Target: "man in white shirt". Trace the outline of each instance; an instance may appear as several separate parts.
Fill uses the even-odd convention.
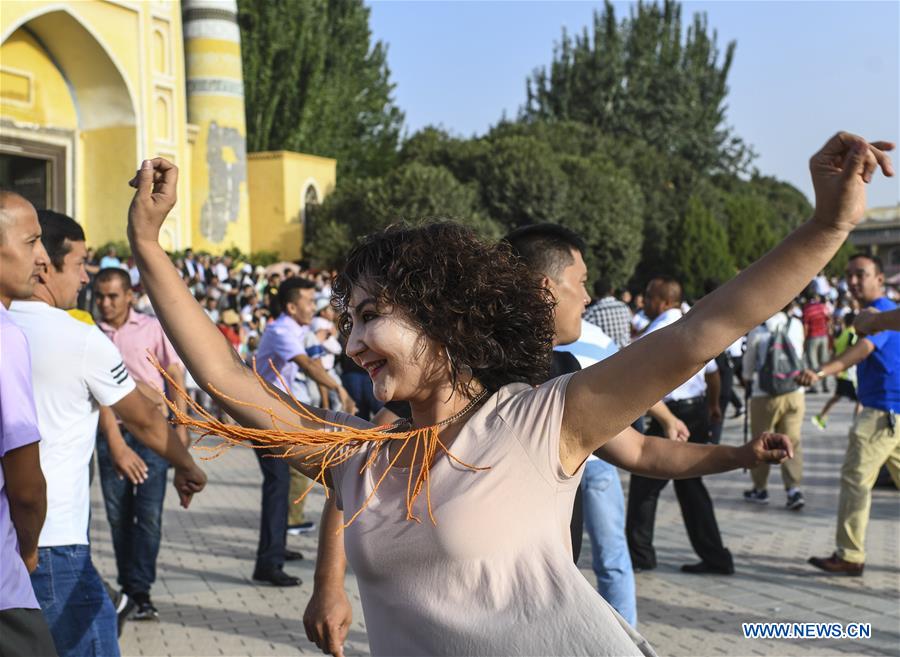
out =
[[[711,499],[700,477],[675,480],[674,485],[684,521],[692,546],[702,560],[698,563],[682,565],[682,571],[695,574],[714,573],[731,575],[734,571],[732,556],[722,542]],[[709,443],[710,421],[720,419],[718,368],[712,360],[705,368],[667,395],[664,400],[670,411],[687,425],[690,432],[690,442]],[[648,570],[656,567],[656,554],[652,544],[658,496],[669,481],[631,474],[626,519],[626,532],[634,570]],[[646,290],[644,310],[650,322],[643,334],[647,334],[671,324],[681,318],[682,288],[678,282],[670,278],[656,278],[649,282]],[[666,435],[656,421],[651,421],[647,434],[661,436]]]
[[[50,261],[29,301],[15,301],[10,309],[13,318],[27,336],[33,367],[35,401],[42,440],[40,451],[41,466],[47,482],[47,517],[38,542],[38,566],[31,576],[34,590],[48,623],[60,656],[118,655],[116,611],[91,560],[89,541],[89,464],[94,448],[100,405],[112,407],[132,433],[175,466],[174,482],[185,508],[193,495],[204,487],[206,478],[150,401],[136,389],[115,346],[96,327],[77,321],[64,311],[74,307],[80,287],[88,281],[84,266],[86,252],[83,229],[70,217],[43,210],[39,215],[43,241]]]
[[[763,431],[777,431],[788,436],[794,448],[794,457],[781,464],[781,473],[787,497],[786,506],[789,510],[799,510],[806,504],[800,488],[802,473],[801,431],[805,410],[805,390],[794,380],[803,368],[804,327],[801,321],[788,315],[789,307],[767,320],[749,333],[742,368],[745,378],[745,385],[752,385],[752,397],[750,403],[751,430],[754,435]],[[783,333],[793,350],[791,357],[797,366],[793,376],[788,376],[782,384],[789,391],[779,394],[765,390],[760,379],[760,374],[766,362],[768,349],[772,338],[776,333]],[[768,504],[767,482],[770,468],[768,464],[762,464],[750,469],[753,488],[743,493],[745,501],[758,504]]]

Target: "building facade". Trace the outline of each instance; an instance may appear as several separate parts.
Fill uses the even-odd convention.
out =
[[[163,156],[180,167],[179,202],[163,228],[161,240],[168,250],[192,248],[217,253],[234,246],[245,252],[267,248],[290,260],[300,257],[306,199],[320,202],[335,186],[334,160],[294,153],[247,155],[240,42],[235,0],[134,1],[124,0],[86,0],[69,2],[4,0],[0,20],[0,184],[20,191],[36,205],[70,214],[84,226],[90,245],[125,239],[125,214],[133,191],[126,184],[143,158]],[[252,202],[251,189],[271,187],[262,176],[272,168],[272,160],[282,161],[280,187],[284,203]],[[277,232],[281,240],[268,239]]]
[[[871,208],[867,211],[863,220],[851,234],[849,240],[852,244],[861,250],[879,256],[884,264],[886,278],[894,278],[893,283],[900,282],[900,252],[900,204],[893,206]]]

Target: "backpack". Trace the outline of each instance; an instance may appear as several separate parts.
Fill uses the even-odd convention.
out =
[[[785,394],[798,390],[800,386],[795,380],[802,370],[802,363],[788,335],[791,319],[785,325],[772,332],[762,367],[759,372],[758,382],[761,390],[772,397]]]

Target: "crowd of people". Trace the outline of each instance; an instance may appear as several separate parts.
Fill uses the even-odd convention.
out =
[[[869,143],[842,132],[812,159],[818,213],[753,266],[690,305],[674,277],[655,276],[640,293],[616,292],[602,277],[589,296],[582,238],[559,225],[524,227],[489,245],[452,222],[391,228],[361,240],[339,274],[284,263],[269,268],[189,251],[174,260],[158,246],[158,230],[175,201],[176,168],[162,159],[145,161],[132,182],[137,191],[128,216],[132,259],[90,253],[79,224],[62,214],[36,209],[15,191],[0,191],[0,324],[3,338],[0,527],[4,563],[17,562],[0,576],[0,640],[4,654],[116,655],[123,621],[159,618],[150,595],[160,546],[167,467],[185,508],[207,478],[189,455],[189,428],[210,428],[237,443],[251,434],[262,475],[259,546],[252,578],[276,586],[297,586],[284,563],[303,556],[286,548],[286,534],[314,529],[294,500],[311,478],[334,491],[322,512],[314,592],[303,618],[308,637],[324,651],[340,656],[352,614],[342,582],[349,558],[358,578],[372,654],[656,654],[639,632],[633,572],[657,567],[653,538],[658,497],[672,479],[697,562],[682,565],[684,573],[730,575],[736,567],[719,529],[703,476],[743,467],[751,469],[747,503],[765,504],[770,466],[780,465],[789,511],[803,509],[801,432],[806,392],[836,390],[812,423],[824,431],[829,411],[842,397],[858,404],[841,478],[835,552],[808,561],[828,574],[862,575],[871,489],[883,464],[900,487],[900,329],[877,256],[854,254],[842,280],[818,274],[862,215],[865,185],[877,169],[893,174],[885,142]],[[89,491],[94,450],[116,558],[117,591],[90,564]],[[741,447],[718,444],[728,404],[749,415],[750,435]],[[591,540],[596,589],[576,569],[583,534]],[[296,412],[289,424],[271,409],[274,397]],[[626,504],[617,467],[632,472]]]

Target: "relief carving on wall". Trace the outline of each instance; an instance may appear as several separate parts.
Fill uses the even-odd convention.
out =
[[[238,221],[240,209],[240,184],[246,180],[246,149],[244,136],[235,128],[220,126],[213,120],[208,129],[206,154],[209,180],[209,194],[201,209],[200,228],[202,236],[215,244],[223,241],[229,224]]]

